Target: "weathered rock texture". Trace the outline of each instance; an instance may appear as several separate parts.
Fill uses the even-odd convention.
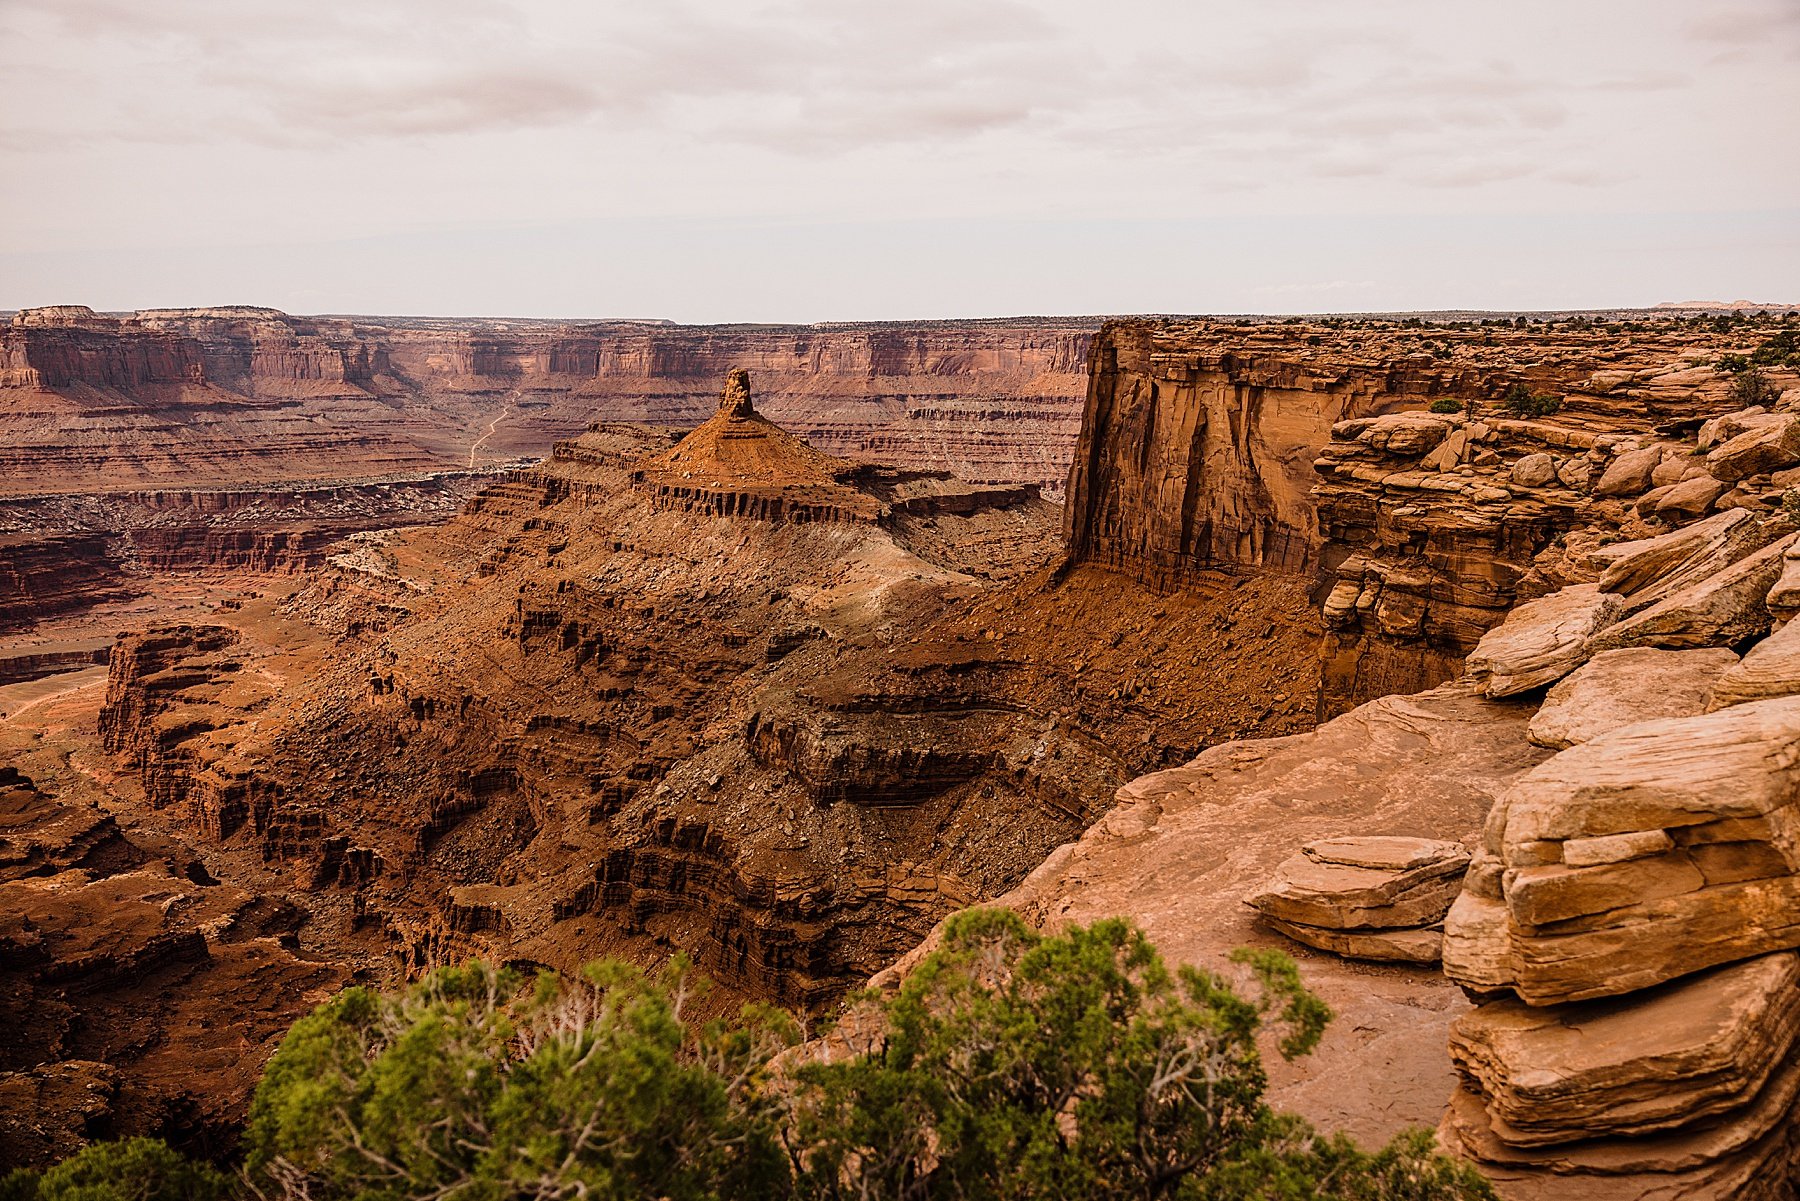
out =
[[[758,414],[740,380],[728,388],[713,417],[679,441],[638,426],[600,425],[482,493],[456,521],[339,555],[287,608],[342,637],[296,677],[257,639],[218,625],[149,630],[118,643],[99,732],[160,812],[178,816],[191,835],[310,883],[322,948],[357,947],[358,962],[401,971],[478,952],[567,966],[611,950],[653,960],[667,945],[687,947],[731,991],[817,1009],[914,942],[948,911],[1007,888],[1096,815],[1122,781],[1232,735],[1304,729],[1311,723],[1310,648],[1317,636],[1300,577],[1204,577],[1173,597],[1086,568],[1054,571],[1054,512],[1026,486],[969,484],[941,472],[875,467],[823,455]]]
[[[1351,836],[1314,841],[1279,866],[1271,883],[1246,900],[1276,929],[1299,942],[1352,958],[1415,963],[1435,963],[1441,955],[1440,923],[1458,893],[1470,855],[1460,844],[1420,838]]]
[[[171,847],[123,833],[112,816],[87,799],[67,798],[11,768],[0,768],[0,1025],[0,1165],[42,1165],[70,1154],[88,1140],[146,1133],[217,1152],[230,1148],[262,1064],[290,1023],[343,984],[339,970],[295,954],[293,933],[305,914],[275,897],[223,885],[194,860],[170,857]],[[9,742],[2,749],[13,758],[21,749]]]
[[[1800,681],[1754,665],[1782,661],[1781,634],[1752,647],[1742,663],[1730,646],[1769,628],[1764,596],[1779,576],[1788,520],[1735,509],[1669,534],[1595,551],[1600,583],[1559,593],[1616,600],[1606,620],[1557,661],[1568,677],[1553,687],[1529,729],[1534,742],[1565,749],[1513,782],[1491,810],[1475,860],[1444,926],[1446,974],[1486,1001],[1452,1029],[1451,1052],[1462,1078],[1439,1137],[1480,1161],[1510,1198],[1790,1197],[1800,1157],[1793,1135],[1800,1084],[1800,923],[1800,848],[1794,841],[1794,805],[1800,798]],[[1517,644],[1542,624],[1525,605],[1482,642]]]
[[[1738,664],[1738,657],[1727,648],[1674,651],[1643,648],[1604,651],[1552,687],[1530,726],[1529,737],[1536,745],[1559,750],[1642,721],[1689,715],[1702,709],[1723,675]]]
[[[1711,417],[1714,436],[1773,419],[1765,413],[1731,419],[1730,374],[1694,365],[1695,352],[1749,343],[1749,337],[1667,322],[1624,339],[1597,326],[1526,330],[1476,326],[1411,328],[1383,322],[1259,325],[1219,322],[1110,322],[1095,339],[1083,432],[1071,471],[1064,527],[1071,555],[1167,589],[1195,571],[1267,566],[1320,572],[1327,635],[1322,648],[1322,715],[1384,694],[1416,691],[1457,675],[1483,635],[1518,603],[1597,576],[1584,551],[1606,541],[1704,517],[1716,503],[1776,508],[1781,496],[1767,471],[1785,450],[1743,478],[1709,475],[1698,430]],[[1525,415],[1507,408],[1505,397],[1520,387],[1560,402],[1552,415]]]
[[[1463,372],[1332,348],[1312,353],[1289,336],[1213,323],[1122,322],[1107,324],[1095,338],[1082,432],[1070,478],[1065,531],[1071,555],[1079,561],[1103,564],[1167,589],[1195,573],[1237,566],[1267,566],[1299,571],[1315,565],[1320,533],[1309,494],[1315,482],[1312,463],[1334,424],[1344,418],[1420,403],[1473,386]]]

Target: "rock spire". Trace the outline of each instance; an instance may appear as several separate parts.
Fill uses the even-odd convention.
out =
[[[719,411],[733,418],[748,418],[755,415],[750,388],[750,379],[748,371],[742,368],[734,368],[729,373],[720,400]]]

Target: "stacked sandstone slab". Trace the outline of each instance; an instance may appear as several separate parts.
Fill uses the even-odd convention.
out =
[[[1456,675],[1477,641],[1522,601],[1586,577],[1578,554],[1564,540],[1588,545],[1650,523],[1677,527],[1728,510],[1777,513],[1800,481],[1800,389],[1789,389],[1775,406],[1728,411],[1714,370],[1675,360],[1651,372],[1596,371],[1586,381],[1561,382],[1566,416],[1546,419],[1511,414],[1490,399],[1469,398],[1464,413],[1388,412],[1337,421],[1315,464],[1319,482],[1312,492],[1330,585],[1324,615],[1322,715],[1334,714],[1387,691],[1411,691]],[[1685,616],[1664,613],[1649,620],[1666,624]]]
[[[1430,965],[1441,958],[1442,921],[1461,888],[1461,877],[1471,857],[1459,843],[1408,837],[1337,837],[1312,842],[1278,866],[1274,879],[1246,901],[1276,930],[1303,944],[1349,958]]]
[[[1500,794],[1445,927],[1444,972],[1484,1003],[1454,1023],[1450,1050],[1461,1080],[1440,1136],[1480,1162],[1510,1198],[1790,1198],[1800,1150],[1800,772],[1800,632],[1781,621],[1798,534],[1787,517],[1731,508],[1661,536],[1599,548],[1592,563],[1600,578],[1522,605],[1469,656],[1469,678],[1491,697],[1521,696],[1549,686],[1528,736],[1556,753]]]

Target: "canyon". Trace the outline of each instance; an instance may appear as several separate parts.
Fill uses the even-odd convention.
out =
[[[503,470],[535,460],[597,419],[689,428],[706,418],[724,373],[741,365],[756,371],[766,411],[829,452],[954,473],[976,482],[1034,484],[1054,496],[1062,487],[1079,425],[1087,337],[1099,322],[1081,319],[798,326],[685,327],[669,323],[297,317],[254,305],[99,314],[80,305],[18,311],[0,331],[0,631],[137,588],[146,572],[195,569],[300,571],[323,563],[326,546],[347,534],[445,519]]]
[[[1317,1056],[1274,1069],[1278,1102],[1362,1139],[1425,1124],[1517,1198],[1727,1196],[1751,1177],[1786,1179],[1792,947],[1756,915],[1790,875],[1780,770],[1754,800],[1722,801],[1695,780],[1756,777],[1791,744],[1790,573],[1800,377],[1774,364],[1775,402],[1748,406],[1728,356],[1761,354],[1781,319],[1386,320],[1022,322],[774,330],[300,319],[255,309],[102,316],[41,310],[14,319],[2,395],[41,433],[37,483],[0,498],[0,711],[7,1006],[33,1034],[0,1070],[0,1092],[49,1120],[0,1128],[0,1156],[37,1163],[90,1136],[152,1130],[201,1149],[228,1145],[254,1065],[286,1023],[344,980],[387,981],[473,955],[566,968],[608,952],[649,964],[684,949],[719,983],[719,1006],[754,997],[823,1016],[861,982],[899,980],[949,913],[997,900],[1044,926],[1127,914],[1176,962],[1213,965],[1235,945],[1282,947],[1339,1014]],[[1666,923],[1693,912],[1726,950],[1636,980],[1566,955],[1641,919]],[[1655,1067],[1653,1039],[1597,1062],[1537,1016],[1580,1031],[1650,1022],[1716,1068]],[[1620,788],[1678,798],[1598,825],[1567,815],[1613,759]],[[1601,1099],[1570,1101],[1529,1074],[1533,1054],[1557,1057]],[[1632,732],[1691,748],[1699,766],[1665,781]],[[1737,1012],[1770,1072],[1708,1032]],[[1609,1087],[1652,1116],[1602,1122]],[[1651,713],[1625,680],[1668,672]],[[200,997],[230,1008],[199,1033]],[[337,474],[290,475],[310,455]]]

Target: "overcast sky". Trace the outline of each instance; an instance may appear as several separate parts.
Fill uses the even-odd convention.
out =
[[[102,309],[255,302],[299,312],[663,317],[686,321],[798,321],[1051,313],[1294,311],[1631,305],[1698,298],[1800,301],[1800,0],[1231,0],[630,0],[0,0],[0,307],[82,302]]]

